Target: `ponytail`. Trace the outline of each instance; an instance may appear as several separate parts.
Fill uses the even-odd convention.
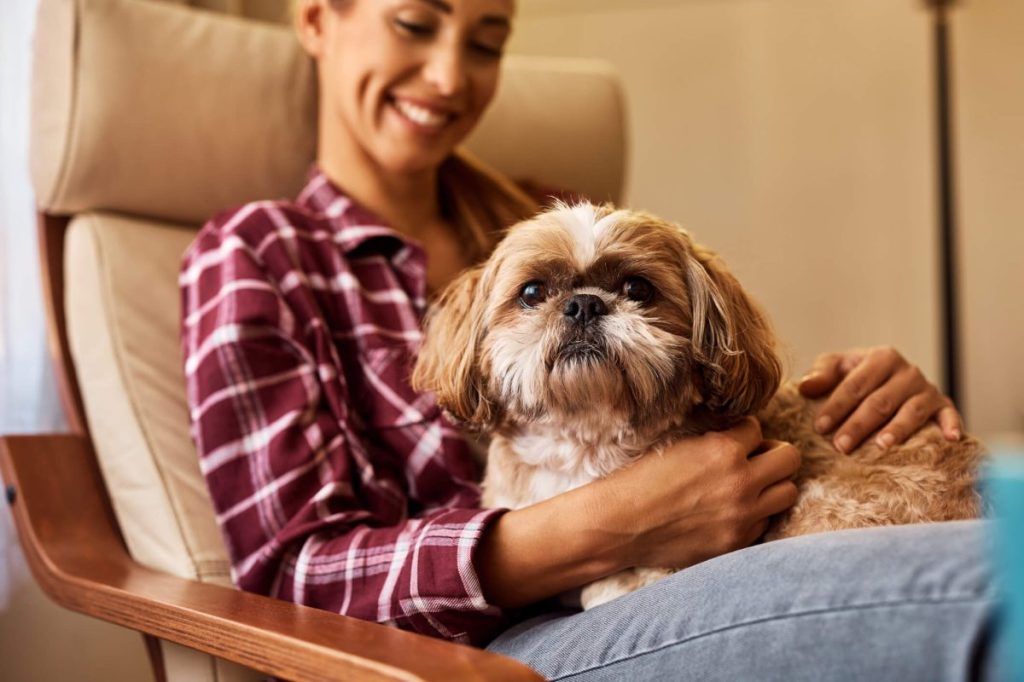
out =
[[[459,149],[441,164],[438,176],[442,210],[457,228],[466,246],[467,256],[474,262],[479,262],[487,257],[510,226],[533,215],[539,208],[539,203],[510,180],[463,149]]]

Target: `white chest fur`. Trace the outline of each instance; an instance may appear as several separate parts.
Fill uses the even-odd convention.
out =
[[[607,475],[625,465],[642,452],[636,433],[628,429],[609,429],[607,421],[600,425],[576,424],[572,427],[532,424],[530,431],[510,437],[497,436],[491,443],[484,486],[484,505],[492,507],[521,508],[563,493]]]

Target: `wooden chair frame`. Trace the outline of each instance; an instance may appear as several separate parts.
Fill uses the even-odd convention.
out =
[[[142,566],[130,557],[114,516],[90,438],[67,339],[64,312],[63,242],[70,218],[39,213],[38,228],[50,351],[71,433],[0,437],[0,467],[21,545],[35,579],[53,600],[67,608],[143,633],[156,681],[166,680],[158,639],[180,644],[282,678],[298,682],[330,680],[440,680],[542,680],[537,673],[521,663],[496,654],[225,587],[172,576]]]

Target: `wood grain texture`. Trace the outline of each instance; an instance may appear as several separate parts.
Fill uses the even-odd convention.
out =
[[[67,216],[55,216],[40,212],[37,215],[37,228],[42,285],[47,327],[48,346],[56,377],[61,401],[70,432],[88,435],[88,428],[84,415],[83,403],[78,385],[68,342],[64,309],[64,238],[71,218]]]
[[[72,216],[56,216],[37,210],[37,232],[48,347],[62,405],[69,430],[73,433],[89,437],[89,429],[68,339],[65,309],[65,288],[64,266],[65,238]],[[144,642],[156,682],[165,682],[166,674],[161,647],[158,640],[150,635],[143,634]]]
[[[12,509],[21,543],[35,578],[50,597],[67,608],[220,657],[286,679],[301,681],[328,680],[542,680],[526,666],[495,654],[240,591],[170,576],[141,566],[130,558],[121,540],[89,442],[77,434],[64,435],[12,436],[0,438],[0,474],[18,490]]]

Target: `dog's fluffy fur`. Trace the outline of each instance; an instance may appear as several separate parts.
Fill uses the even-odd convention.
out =
[[[765,437],[793,442],[804,456],[796,481],[801,492],[796,507],[772,522],[766,540],[843,528],[975,517],[979,503],[972,484],[983,449],[973,437],[949,444],[934,424],[925,427],[902,445],[883,451],[869,441],[848,455],[840,454],[812,428],[817,403],[804,399],[791,384],[780,387],[782,371],[769,322],[713,252],[695,243],[687,232],[650,214],[582,203],[557,206],[511,228],[487,262],[464,273],[445,290],[427,318],[425,341],[412,377],[416,388],[435,391],[439,402],[459,423],[491,434],[483,503],[495,507],[522,508],[599,478],[684,435],[729,427],[745,415],[758,414]],[[592,583],[581,592],[585,609],[668,575],[667,569],[638,568]],[[591,318],[584,325],[580,306],[590,306]]]

